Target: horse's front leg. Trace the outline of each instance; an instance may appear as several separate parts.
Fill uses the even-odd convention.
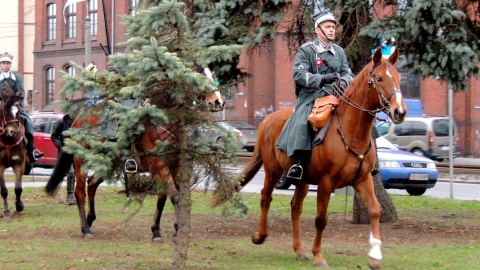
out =
[[[24,164],[20,165],[16,164],[13,168],[16,179],[15,186],[15,190],[16,200],[15,204],[17,213],[18,212],[22,212],[24,209],[24,205],[21,199],[22,191],[23,193],[22,183],[22,179],[24,170],[21,166]]]
[[[98,187],[103,181],[103,179],[97,179],[96,180],[94,176],[90,177],[89,177],[87,181],[88,185],[87,189],[88,197],[89,209],[87,217],[87,223],[89,228],[91,228],[93,223],[96,218],[95,207],[95,197]]]
[[[162,242],[162,237],[160,231],[160,223],[167,197],[170,197],[170,199],[174,208],[174,213],[175,217],[174,222],[174,227],[175,231],[173,236],[176,237],[178,232],[179,212],[179,194],[170,171],[166,166],[162,161],[156,168],[163,168],[159,170],[158,169],[152,174],[158,182],[159,188],[159,192],[158,196],[156,209],[154,217],[154,223],[151,228],[153,234],[152,241],[157,242]],[[154,169],[150,167],[151,171]]]
[[[87,221],[85,209],[86,195],[86,181],[87,175],[81,172],[81,165],[75,165],[76,182],[75,191],[75,196],[80,218],[81,228],[84,237],[93,237],[93,234]]]
[[[380,225],[380,216],[381,208],[375,194],[372,176],[368,173],[366,181],[358,181],[354,187],[358,195],[367,207],[370,217],[370,223],[371,231],[369,239],[369,243],[371,247],[368,256],[368,266],[372,269],[380,269],[381,265],[381,261],[383,257],[381,250]]]
[[[259,222],[259,230],[252,237],[252,242],[255,244],[262,244],[268,236],[268,213],[272,199],[272,194],[276,184],[279,180],[282,174],[282,171],[277,172],[269,168],[265,168],[265,175],[264,186],[261,191],[261,199],[260,203],[261,209],[261,216]]]
[[[6,186],[4,175],[4,168],[0,168],[0,193],[2,197],[4,205],[4,216],[8,217],[10,214],[8,203],[8,190]]]
[[[309,189],[309,184],[299,181],[295,189],[294,194],[291,201],[291,212],[292,228],[293,244],[293,248],[297,256],[297,260],[309,260],[310,258],[306,252],[301,238],[300,221],[301,216],[303,212],[303,203],[305,198],[308,193]]]
[[[315,220],[316,233],[314,239],[312,247],[312,252],[314,256],[314,261],[313,266],[323,268],[329,268],[327,263],[323,256],[322,251],[321,243],[323,232],[327,224],[328,218],[327,214],[327,210],[331,194],[331,189],[324,186],[319,185],[317,191],[317,212]],[[322,178],[321,182],[329,182]]]

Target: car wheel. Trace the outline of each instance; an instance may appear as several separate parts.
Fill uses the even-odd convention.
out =
[[[280,189],[286,190],[287,189],[291,186],[291,182],[285,177],[282,176],[281,178],[275,187],[275,188]]]
[[[421,149],[417,148],[416,148],[411,151],[411,152],[417,155],[421,156],[425,156],[425,154]]]
[[[25,161],[25,169],[23,175],[30,175],[32,170],[32,166],[33,167],[31,163],[27,161]]]
[[[406,188],[407,193],[412,196],[420,196],[424,194],[426,190],[426,188],[412,187],[408,187],[410,188]]]

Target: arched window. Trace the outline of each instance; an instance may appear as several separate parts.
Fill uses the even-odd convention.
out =
[[[45,84],[46,94],[46,105],[51,105],[54,100],[55,80],[55,68],[51,67],[49,67],[45,69],[45,80],[46,86]]]
[[[65,71],[68,75],[73,76],[75,76],[75,68],[71,66],[67,66],[65,69]]]
[[[88,0],[88,13],[90,21],[90,32],[91,36],[96,36],[98,33],[98,0]]]
[[[66,38],[75,38],[76,36],[76,28],[77,24],[76,17],[76,4],[72,4],[67,7],[65,12],[66,16],[66,29],[65,27],[66,34]]]
[[[53,4],[47,4],[47,40],[55,40],[56,38],[56,4],[51,3]]]

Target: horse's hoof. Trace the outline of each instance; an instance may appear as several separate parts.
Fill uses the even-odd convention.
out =
[[[22,212],[24,210],[24,206],[22,202],[18,203],[16,203],[16,211],[18,212]]]
[[[381,260],[375,259],[371,257],[368,257],[368,258],[367,262],[370,269],[377,270],[381,268]]]
[[[325,262],[316,262],[318,263],[314,263],[313,266],[319,268],[329,268],[329,265]]]
[[[93,239],[94,237],[95,236],[91,233],[85,233],[83,236],[84,239]]]
[[[310,260],[310,256],[308,254],[302,253],[304,254],[297,254],[296,260],[300,261],[305,260]]]
[[[263,244],[265,239],[267,238],[265,237],[260,237],[258,233],[254,233],[256,234],[252,236],[252,242],[257,245]]]
[[[164,241],[165,240],[161,237],[152,237],[152,242],[155,243],[163,243]]]

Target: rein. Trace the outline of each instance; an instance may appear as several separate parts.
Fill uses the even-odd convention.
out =
[[[378,109],[370,110],[364,108],[348,97],[345,96],[340,87],[333,85],[334,93],[347,104],[356,109],[369,114],[375,117],[376,113],[383,111],[387,113],[390,107],[388,100],[396,93],[400,92],[397,88],[390,94],[386,98],[379,92],[372,75],[374,71],[379,65],[375,65],[377,66],[373,66],[369,73],[368,86],[368,91],[370,92],[372,88],[376,91],[382,108]],[[363,154],[357,153],[348,143],[345,137],[341,128],[341,121],[340,116],[337,112],[338,122],[337,131],[344,145],[346,150],[354,154],[360,163],[353,178],[351,182],[353,183],[360,173],[363,166],[363,162],[366,156],[370,150],[372,145],[372,141],[371,138],[367,148]]]

